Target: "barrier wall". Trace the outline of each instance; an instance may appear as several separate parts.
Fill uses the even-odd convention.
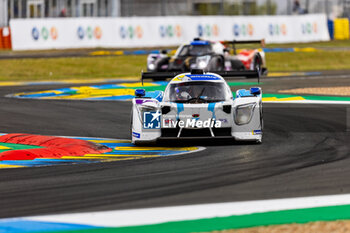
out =
[[[320,14],[315,15],[287,16],[214,16],[158,17],[105,18],[101,18],[25,19],[14,19],[10,21],[10,25],[12,32],[12,44],[14,50],[56,49],[73,48],[104,47],[116,47],[120,48],[141,47],[176,46],[189,41],[196,37],[213,40],[231,40],[235,39],[239,40],[260,39],[265,38],[267,43],[309,42],[316,41],[326,41],[330,39],[328,31],[326,15]]]
[[[0,28],[0,49],[10,49],[12,48],[11,41],[11,31],[9,27],[2,27],[4,28]]]
[[[334,20],[334,39],[339,40],[344,40],[349,39],[349,19],[347,18],[339,18]]]

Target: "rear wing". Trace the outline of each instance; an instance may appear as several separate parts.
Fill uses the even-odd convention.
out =
[[[233,47],[234,53],[235,54],[237,54],[237,50],[235,45],[238,44],[260,44],[263,49],[266,46],[265,41],[264,39],[260,40],[236,40],[228,41],[230,40],[225,41],[221,41],[222,44],[227,45],[231,45]]]
[[[246,78],[257,78],[259,83],[260,81],[260,72],[251,70],[247,70],[245,71],[209,71],[212,73],[218,74],[226,79],[239,78],[245,77]],[[173,78],[176,76],[186,72],[142,72],[141,78],[142,84],[143,86],[143,80],[147,79],[151,79],[155,81],[163,81],[167,79]]]

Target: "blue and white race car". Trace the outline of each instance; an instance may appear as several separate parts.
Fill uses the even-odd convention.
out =
[[[153,97],[146,97],[145,89],[139,89],[134,92],[136,96],[132,101],[131,131],[132,135],[132,143],[137,144],[155,142],[160,139],[207,138],[231,138],[241,141],[252,141],[260,143],[262,140],[263,120],[262,113],[262,92],[261,88],[257,87],[250,88],[250,90],[242,89],[236,91],[236,97],[234,97],[230,88],[222,76],[214,73],[205,73],[201,70],[194,70],[190,73],[183,73],[175,76],[168,84],[164,92],[160,91],[154,93]]]

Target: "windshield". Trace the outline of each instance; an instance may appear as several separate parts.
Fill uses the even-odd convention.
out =
[[[228,98],[228,93],[226,87],[224,83],[206,82],[188,82],[171,84],[167,91],[165,100],[167,101],[179,103],[204,103],[224,101]]]
[[[184,45],[179,54],[179,56],[201,56],[206,55],[212,53],[211,45],[209,44],[205,45]]]

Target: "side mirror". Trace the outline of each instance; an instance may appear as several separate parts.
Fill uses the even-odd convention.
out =
[[[135,96],[140,98],[145,96],[146,92],[145,89],[136,89],[135,92]]]
[[[258,87],[254,87],[250,88],[250,90],[251,94],[256,95],[260,95],[261,93],[261,89]]]

